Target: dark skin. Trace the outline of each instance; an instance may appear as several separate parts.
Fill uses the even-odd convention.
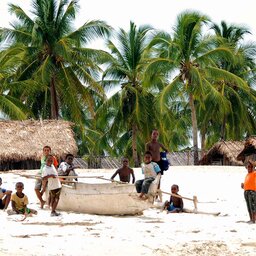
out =
[[[4,209],[2,210],[6,210],[9,204],[11,197],[11,195],[12,191],[8,190],[4,193],[3,192],[2,199],[1,197],[2,201],[3,205],[4,203]],[[2,185],[2,181],[0,178],[0,186]]]
[[[167,148],[162,144],[158,142],[159,132],[157,130],[153,130],[152,134],[151,135],[151,141],[146,144],[145,151],[150,151],[152,155],[152,161],[157,162],[161,161],[160,160],[160,149],[162,149],[167,152],[168,152]]]
[[[52,210],[52,212],[55,212],[59,199],[57,198],[51,198],[51,196],[49,196],[49,204]],[[57,176],[55,175],[48,175],[44,177],[43,178],[43,184],[44,190],[46,189],[47,181],[50,178],[57,178]],[[46,165],[50,167],[53,163],[53,158],[52,156],[48,156],[46,161]]]
[[[132,176],[132,183],[135,183],[135,177],[133,169],[132,170],[129,166],[129,162],[128,159],[124,159],[123,162],[123,166],[119,169],[112,175],[111,179],[114,179],[117,174],[119,174],[119,177],[120,181],[129,183],[130,181],[130,176]]]
[[[183,200],[180,198],[174,196],[170,196],[170,201],[167,201],[165,204],[165,209],[167,209],[172,203],[175,208],[179,208],[183,209]],[[174,184],[171,188],[171,192],[172,194],[179,195],[178,192],[179,190],[177,186],[175,185]],[[171,213],[175,213],[179,211],[175,209],[175,210],[169,212]]]
[[[24,185],[21,183],[17,183],[16,186],[16,195],[20,198],[22,198],[26,195],[23,193]],[[11,203],[13,211],[14,211],[18,214],[23,214],[17,209],[16,204],[13,200]],[[30,209],[30,212],[34,214],[37,214],[37,211],[32,209]],[[27,205],[25,205],[24,208],[24,213],[26,216],[27,209]]]
[[[70,172],[71,171],[77,168],[80,168],[80,166],[75,166],[73,165],[73,161],[74,157],[70,156],[68,156],[65,160],[65,162],[69,164],[70,165],[72,165],[70,167],[66,169],[65,174],[66,175],[68,176]]]
[[[22,192],[24,188],[22,184],[17,184],[16,187],[16,192],[17,190],[16,194],[19,198],[23,198],[24,197],[24,193]],[[18,214],[20,214],[19,210],[16,208],[16,205],[14,201],[12,201],[12,207],[13,211],[14,211]],[[27,207],[26,205],[24,210],[25,210],[26,213],[26,209]]]
[[[248,173],[251,173],[255,171],[255,168],[253,164],[249,162],[248,166],[247,164],[247,169]],[[256,213],[252,213],[252,215],[250,212],[250,222],[251,220],[254,224],[256,221]],[[241,188],[244,189],[244,183],[241,183]]]
[[[36,193],[38,199],[39,199],[41,206],[42,210],[43,208],[45,203],[46,203],[43,199],[42,197],[45,191],[45,190],[43,187],[41,191],[39,189],[35,189],[35,193]],[[47,157],[51,152],[51,149],[48,147],[44,147],[43,150],[43,156]]]

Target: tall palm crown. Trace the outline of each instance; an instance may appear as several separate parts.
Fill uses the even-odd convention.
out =
[[[89,21],[76,30],[73,29],[73,24],[78,8],[77,1],[61,0],[32,0],[32,15],[27,14],[21,8],[15,5],[10,4],[10,12],[15,14],[19,21],[11,24],[12,29],[2,28],[0,31],[0,38],[8,42],[9,46],[6,50],[6,54],[11,58],[15,58],[19,57],[19,61],[16,61],[16,80],[22,88],[20,96],[32,109],[34,108],[42,114],[42,108],[47,117],[56,118],[68,112],[69,117],[75,121],[81,120],[86,103],[92,108],[92,95],[103,94],[103,90],[96,81],[99,68],[98,63],[102,63],[106,53],[102,51],[85,48],[82,47],[90,41],[95,38],[108,35],[110,28],[104,21]],[[39,102],[34,102],[36,98]],[[50,110],[50,114],[46,112]]]
[[[256,50],[256,45],[251,43],[244,43],[243,40],[245,35],[251,32],[245,27],[234,25],[228,25],[226,22],[222,21],[220,25],[213,24],[212,27],[218,39],[218,46],[228,45],[232,48],[235,57],[234,61],[220,60],[217,62],[218,66],[244,79],[248,83],[249,87],[238,87],[235,81],[224,84],[219,84],[217,85],[222,94],[229,100],[231,111],[225,114],[222,120],[221,134],[221,138],[226,139],[240,139],[245,133],[252,134],[255,129],[255,110],[251,106],[255,104],[255,90],[253,90],[253,84],[255,84],[254,77],[255,79],[255,62],[254,62]]]
[[[109,113],[112,113],[112,120],[109,129],[111,136],[116,144],[120,144],[116,137],[128,139],[128,143],[123,144],[131,146],[133,158],[135,165],[139,164],[138,155],[144,150],[145,138],[144,134],[150,134],[149,130],[153,128],[154,120],[155,119],[157,123],[157,118],[154,118],[154,112],[151,107],[154,105],[154,96],[145,89],[143,85],[145,66],[147,62],[148,52],[146,51],[149,40],[149,34],[152,28],[148,26],[141,26],[137,28],[135,24],[131,21],[128,33],[121,28],[117,33],[115,42],[109,40],[107,44],[113,57],[105,71],[103,77],[103,82],[105,86],[110,85],[119,85],[122,89],[115,94],[99,109],[98,114],[103,112],[103,109],[109,108]],[[126,147],[122,153],[128,149]],[[149,116],[152,121],[149,121]]]
[[[215,38],[207,35],[203,37],[203,26],[210,21],[207,17],[196,12],[184,12],[177,16],[177,21],[174,30],[173,37],[166,33],[159,33],[152,42],[150,47],[155,47],[159,57],[152,60],[147,71],[152,74],[159,70],[167,74],[173,70],[177,70],[177,75],[162,91],[160,99],[160,103],[162,110],[170,104],[170,99],[173,99],[174,94],[188,101],[189,109],[191,114],[192,132],[194,155],[194,163],[197,164],[199,159],[198,152],[198,129],[197,110],[198,106],[205,108],[211,107],[205,105],[205,100],[207,96],[211,102],[217,101],[225,106],[226,102],[218,90],[213,85],[213,81],[223,80],[230,81],[236,80],[238,86],[245,86],[244,81],[230,73],[223,70],[216,65],[216,60],[221,59],[233,59],[232,51],[227,47],[216,47],[216,42]]]

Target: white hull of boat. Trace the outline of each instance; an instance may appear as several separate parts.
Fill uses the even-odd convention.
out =
[[[65,211],[72,211],[82,213],[105,215],[133,215],[142,213],[146,209],[152,207],[153,203],[154,196],[157,189],[157,185],[159,182],[160,177],[159,175],[151,185],[149,191],[149,200],[143,200],[139,199],[134,184],[104,183],[83,183],[79,182],[69,185],[63,184],[61,193],[60,198],[57,209]]]

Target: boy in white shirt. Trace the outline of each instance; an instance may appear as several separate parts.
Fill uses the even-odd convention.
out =
[[[80,166],[76,166],[73,164],[74,156],[71,154],[67,154],[65,158],[65,161],[60,163],[58,170],[58,175],[61,176],[78,176],[76,172],[75,173],[75,168],[80,168]],[[72,181],[73,179],[66,179]],[[77,180],[77,178],[75,178],[76,182]]]
[[[137,193],[140,193],[139,198],[144,199],[146,199],[145,195],[148,193],[149,188],[150,184],[154,181],[157,175],[157,174],[161,172],[161,170],[158,164],[154,162],[152,162],[152,155],[150,151],[146,151],[144,155],[144,163],[142,167],[142,173],[144,174],[145,178],[141,180],[136,181],[135,185],[136,187]]]
[[[46,165],[43,167],[42,174],[43,188],[45,189],[48,180],[49,200],[49,205],[51,208],[51,216],[59,216],[60,214],[61,213],[57,213],[56,210],[58,204],[61,191],[61,185],[60,180],[59,180],[57,171],[53,165],[53,161],[54,161],[53,155],[48,155],[46,161]]]

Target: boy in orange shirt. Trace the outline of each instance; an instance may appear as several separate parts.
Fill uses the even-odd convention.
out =
[[[247,223],[255,223],[256,219],[256,178],[255,163],[249,160],[247,167],[248,172],[245,178],[244,184],[243,182],[241,185],[241,186],[244,190],[244,195],[246,203],[250,218],[250,221]]]

